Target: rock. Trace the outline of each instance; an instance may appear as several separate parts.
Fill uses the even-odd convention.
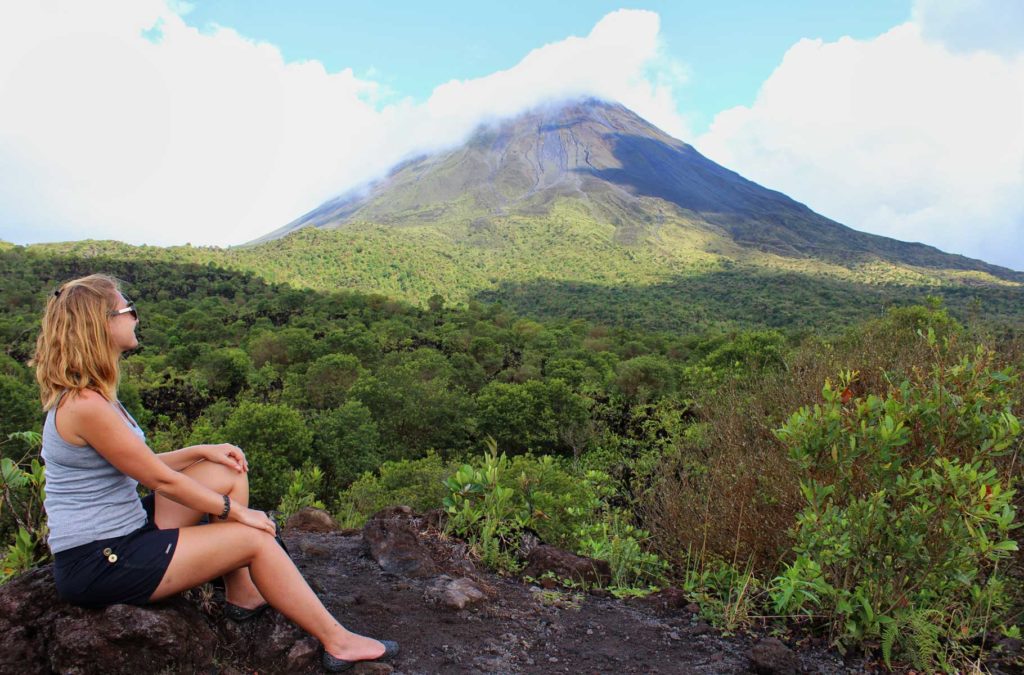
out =
[[[523,572],[523,576],[529,576],[538,579],[550,572],[559,579],[570,579],[576,582],[591,585],[605,585],[611,580],[611,570],[608,562],[575,555],[569,552],[547,545],[539,545],[532,550],[527,560],[527,565]]]
[[[768,638],[759,641],[751,650],[750,658],[752,663],[752,671],[761,675],[795,675],[798,671],[798,660],[796,654],[777,638]]]
[[[195,672],[213,667],[218,638],[205,617],[195,606],[181,599],[158,603],[144,608],[126,605],[113,605],[104,609],[89,610],[68,605],[57,598],[52,578],[52,567],[48,565],[13,579],[0,588],[0,673],[44,673],[55,672],[83,675],[94,673]]]
[[[285,524],[285,530],[316,532],[322,533],[327,532],[332,532],[338,530],[338,526],[331,515],[327,511],[311,507],[305,507],[289,517]]]
[[[324,557],[330,555],[330,549],[326,546],[317,542],[311,541],[303,541],[299,547],[301,552],[305,555],[313,557]]]
[[[453,609],[461,610],[470,605],[486,598],[486,593],[472,580],[468,578],[461,578],[453,580],[443,574],[425,593],[426,597]]]
[[[437,530],[443,530],[448,520],[448,515],[445,510],[440,508],[427,511],[423,517],[423,523],[425,527]]]
[[[419,530],[414,515],[409,507],[394,507],[380,512],[372,517],[363,528],[363,537],[372,558],[387,572],[413,577],[431,576],[437,573],[437,567],[426,548],[420,541]]]
[[[320,646],[317,640],[312,638],[306,638],[295,642],[289,651],[286,658],[286,668],[285,672],[300,672],[312,666],[318,661]]]
[[[254,631],[251,649],[255,661],[261,663],[274,663],[283,664],[287,662],[292,651],[298,643],[306,638],[306,634],[300,629],[276,611],[268,611],[264,620],[252,624]]]
[[[665,610],[675,610],[687,608],[690,603],[689,598],[685,592],[678,588],[670,587],[649,595],[640,600],[654,608]]]
[[[698,636],[710,634],[714,632],[714,629],[706,622],[702,620],[698,620],[690,630],[691,634]]]
[[[390,664],[381,662],[362,662],[356,664],[351,670],[352,675],[381,675],[391,673],[395,670]]]

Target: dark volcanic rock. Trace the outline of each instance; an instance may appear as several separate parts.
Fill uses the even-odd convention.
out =
[[[47,673],[54,672],[85,675],[91,673],[185,672],[200,670],[212,666],[218,637],[196,606],[179,599],[145,608],[117,604],[101,610],[88,610],[70,606],[57,599],[50,565],[32,571],[9,582],[0,589],[0,673]]]
[[[322,532],[331,532],[338,529],[337,524],[329,513],[321,509],[310,507],[306,507],[293,514],[287,521],[285,525],[285,529],[291,531]]]
[[[465,577],[454,580],[442,574],[425,593],[426,597],[453,609],[460,610],[485,598],[486,594],[477,583],[470,579]]]
[[[480,571],[471,574],[451,573],[454,557],[466,555],[465,548],[436,532],[415,529],[420,523],[407,509],[382,513],[378,529],[395,528],[414,536],[449,576],[426,579],[393,577],[367,556],[362,538],[339,533],[291,532],[285,536],[296,564],[336,618],[346,627],[363,635],[400,640],[401,653],[393,664],[358,664],[350,673],[550,673],[697,674],[712,675],[749,673],[752,666],[750,637],[723,638],[685,609],[669,609],[679,599],[667,594],[664,607],[556,590],[540,592],[508,578]],[[236,625],[222,617],[220,593],[208,586],[175,599],[142,608],[122,606],[93,611],[70,606],[57,600],[49,567],[43,567],[0,585],[0,674],[105,673],[303,674],[319,672],[317,642],[271,609],[252,621]],[[862,672],[863,661],[844,662],[836,653],[810,645],[792,653],[768,640],[754,648],[767,672],[787,672],[788,663],[807,673]],[[487,596],[473,604],[446,606],[445,595],[450,590],[473,596],[473,587]]]
[[[578,583],[606,585],[610,581],[611,575],[611,569],[608,562],[579,556],[549,545],[540,545],[532,550],[527,560],[527,565],[523,572],[523,576],[539,578],[548,573],[552,573],[559,579],[570,579]]]
[[[415,514],[407,507],[394,507],[377,513],[366,524],[363,529],[363,537],[369,549],[370,554],[383,570],[395,574],[413,577],[431,576],[437,573],[438,569],[426,547],[420,541],[419,528]]]
[[[777,638],[768,638],[758,642],[751,651],[752,670],[760,675],[797,675],[799,662],[794,652]]]

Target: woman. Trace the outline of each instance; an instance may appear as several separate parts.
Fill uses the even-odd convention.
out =
[[[239,621],[257,615],[268,603],[323,643],[323,666],[332,673],[348,669],[357,662],[391,657],[398,653],[398,644],[357,635],[343,628],[323,606],[275,538],[275,524],[265,513],[248,508],[247,460],[240,449],[231,445],[199,445],[157,455],[146,446],[144,434],[117,398],[120,356],[137,345],[138,310],[125,300],[115,279],[98,274],[67,282],[49,298],[33,361],[46,415],[42,450],[47,472],[46,507],[57,592],[68,601],[85,606],[104,606],[116,603],[146,604],[224,576],[227,616]],[[135,490],[139,482],[154,493],[140,501]],[[209,525],[197,525],[204,514],[211,514]]]

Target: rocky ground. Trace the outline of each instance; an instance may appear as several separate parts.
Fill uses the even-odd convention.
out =
[[[399,509],[378,515],[364,530],[339,532],[313,514],[288,528],[285,538],[294,560],[340,622],[361,633],[399,640],[402,650],[394,664],[360,664],[353,673],[846,673],[870,671],[871,662],[847,660],[820,645],[791,649],[778,639],[759,635],[723,637],[700,619],[680,592],[670,590],[642,600],[623,601],[596,595],[546,589],[476,569],[459,543],[446,540],[428,520]],[[83,610],[57,601],[49,567],[27,573],[0,588],[0,673],[72,673],[204,672],[214,674],[318,672],[318,644],[272,610],[248,624],[235,624],[221,617],[219,591],[209,585],[180,598],[143,608],[116,605],[103,610]],[[558,575],[575,574],[573,556],[542,550],[532,562],[553,567]]]

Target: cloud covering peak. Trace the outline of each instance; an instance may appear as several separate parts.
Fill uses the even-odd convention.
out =
[[[247,39],[227,27],[199,32],[160,1],[133,1],[116,3],[15,3],[0,10],[0,168],[6,178],[0,185],[0,237],[20,242],[108,237],[134,243],[231,245],[244,242],[274,229],[333,196],[381,174],[407,154],[457,144],[481,122],[519,112],[547,100],[588,94],[620,101],[676,134],[687,135],[687,125],[672,101],[671,81],[650,79],[644,69],[661,64],[681,72],[658,47],[659,19],[653,12],[620,10],[603,17],[586,37],[572,37],[532,50],[514,67],[480,78],[442,83],[423,104],[407,100],[380,106],[383,86],[345,70],[330,73],[318,61],[286,62],[276,46]]]
[[[857,229],[908,241],[918,241],[1016,269],[1024,269],[1024,146],[1024,32],[1017,32],[1016,50],[1006,41],[984,42],[985,27],[998,24],[1001,2],[974,1],[964,2],[974,14],[970,37],[958,34],[952,45],[946,16],[953,15],[952,3],[944,3],[942,17],[935,17],[934,2],[920,2],[914,19],[870,40],[841,39],[834,42],[805,39],[791,47],[751,104],[719,112],[708,131],[693,142],[701,152],[751,179],[792,196],[822,214]]]
[[[1017,0],[917,0],[910,21],[871,39],[801,40],[789,49],[750,105],[720,111],[708,131],[694,140],[686,114],[677,104],[688,78],[688,66],[670,57],[661,41],[659,15],[649,11],[619,10],[602,17],[585,36],[571,36],[533,49],[516,64],[483,77],[445,82],[424,102],[396,98],[386,85],[347,69],[331,72],[318,61],[286,61],[276,45],[252,40],[225,26],[198,31],[162,0],[109,0],[99,3],[13,1],[0,6],[0,238],[20,243],[108,237],[132,243],[229,245],[245,242],[275,229],[334,196],[378,176],[406,156],[456,145],[480,124],[556,100],[590,95],[618,102],[727,167],[805,203],[818,212],[852,227],[1024,269],[1024,100],[1024,39],[1014,25],[1023,16]]]

